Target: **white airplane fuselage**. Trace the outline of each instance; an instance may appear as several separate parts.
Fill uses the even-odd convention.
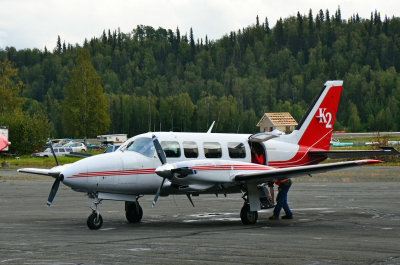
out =
[[[131,138],[115,152],[98,155],[86,158],[76,162],[72,166],[66,165],[63,171],[64,178],[63,183],[76,191],[89,192],[98,192],[132,194],[154,194],[163,179],[155,173],[155,169],[161,165],[156,153],[153,151],[151,155],[147,156],[135,151],[130,151],[126,149],[129,144],[139,138],[150,138],[155,134],[161,143],[172,142],[179,145],[179,157],[172,157],[167,155],[167,162],[171,164],[183,161],[196,160],[198,164],[208,164],[204,146],[208,143],[215,143],[220,146],[220,154],[212,158],[212,162],[221,161],[220,166],[248,165],[247,170],[267,170],[267,166],[262,168],[258,165],[251,164],[251,153],[249,139],[249,134],[191,133],[163,132],[157,132],[138,135]],[[302,148],[296,144],[290,143],[288,135],[282,135],[278,138],[259,143],[265,151],[267,165],[275,167],[283,167],[316,164],[321,161],[309,160],[305,152],[300,150],[308,150],[312,147]],[[228,147],[236,144],[243,144],[241,158],[234,158],[230,153]],[[186,156],[183,144],[188,143],[197,145],[197,156],[193,158],[193,153]],[[164,189],[164,194],[169,191],[177,194],[179,190],[172,190]],[[214,178],[215,170],[210,169],[208,173]],[[226,170],[227,179],[230,173]],[[238,192],[237,188],[230,191]],[[219,175],[224,172],[218,170]],[[188,190],[182,189],[182,193]],[[230,192],[227,188],[224,192]],[[187,178],[185,184],[189,183]],[[223,177],[219,176],[218,181]]]

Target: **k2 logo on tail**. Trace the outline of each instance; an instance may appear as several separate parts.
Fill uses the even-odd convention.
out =
[[[332,128],[332,114],[330,112],[326,112],[327,108],[319,108],[318,111],[319,115],[315,117],[318,119],[319,119],[319,123],[321,123],[326,124],[325,128]]]

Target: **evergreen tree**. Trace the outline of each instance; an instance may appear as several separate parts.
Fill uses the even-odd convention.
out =
[[[267,34],[269,34],[271,30],[270,29],[268,19],[267,17],[265,18],[264,29]]]
[[[10,61],[6,61],[2,62],[0,60],[0,113],[9,113],[13,112],[13,110],[22,108],[22,104],[26,101],[24,99],[19,97],[19,95],[23,86],[23,82],[15,82],[14,80],[17,76],[18,70],[11,67]]]
[[[61,39],[59,35],[58,35],[56,48],[56,52],[57,54],[61,54],[62,50],[62,48]]]
[[[190,28],[190,42],[191,56],[191,60],[193,60],[195,55],[195,43],[194,39],[193,32],[192,28]]]
[[[72,70],[69,81],[65,88],[65,99],[62,104],[62,116],[65,129],[72,137],[94,137],[100,134],[108,131],[110,120],[107,114],[107,102],[103,90],[100,79],[90,61],[89,52],[84,49],[78,50],[78,55],[76,59],[76,67]]]

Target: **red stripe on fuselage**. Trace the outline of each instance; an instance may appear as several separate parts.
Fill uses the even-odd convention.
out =
[[[81,173],[71,176],[66,178],[84,178],[109,176],[128,175],[138,175],[151,174],[155,174],[155,168],[151,169],[135,169],[129,170],[113,171],[93,172]],[[257,165],[217,165],[213,166],[194,166],[189,168],[198,171],[213,171],[232,170],[236,170],[238,171],[243,170],[268,170],[273,169],[269,166]]]
[[[155,172],[155,168],[151,169],[136,169],[128,170],[112,171],[94,172],[80,173],[66,178],[78,178],[89,177],[108,176],[127,175],[135,175],[150,174],[154,174]]]

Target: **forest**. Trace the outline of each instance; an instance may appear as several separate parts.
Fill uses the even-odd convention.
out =
[[[332,14],[327,10],[314,13],[310,8],[309,13],[280,19],[270,28],[268,18],[255,17],[255,24],[229,33],[217,40],[209,40],[206,36],[195,39],[193,30],[184,34],[178,29],[168,29],[139,25],[130,32],[124,33],[119,30],[105,30],[96,37],[84,40],[82,44],[67,44],[58,36],[54,50],[29,49],[17,50],[13,47],[0,48],[0,62],[8,62],[14,73],[7,81],[18,87],[15,97],[22,98],[20,120],[27,119],[32,123],[37,120],[45,127],[34,129],[38,132],[35,138],[52,137],[94,137],[98,134],[115,133],[126,133],[130,136],[149,131],[206,131],[215,120],[214,132],[250,133],[258,131],[256,124],[265,112],[290,112],[298,122],[327,80],[345,80],[334,129],[351,132],[372,131],[399,131],[400,113],[400,17],[382,17],[378,11],[371,12],[371,18],[361,18],[357,13],[347,19],[342,18],[340,8]],[[66,116],[68,105],[80,98],[68,99],[66,95],[76,68],[80,50],[86,51],[90,66],[94,68],[93,75],[97,75],[106,100],[105,109],[107,122],[101,130],[77,131],[72,130]],[[0,124],[8,120],[0,113]],[[88,99],[96,101],[97,95]]]

